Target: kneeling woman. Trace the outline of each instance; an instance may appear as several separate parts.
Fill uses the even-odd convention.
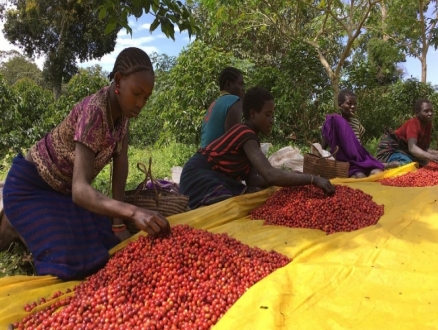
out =
[[[206,147],[199,150],[185,165],[181,175],[180,192],[190,197],[189,205],[192,209],[218,202],[234,196],[244,194],[250,186],[264,188],[271,186],[298,186],[312,184],[320,188],[327,194],[333,194],[335,189],[327,179],[315,176],[285,171],[273,168],[264,154],[260,151],[259,133],[266,135],[270,134],[274,121],[274,101],[271,93],[261,88],[251,88],[244,96],[243,105],[244,124],[237,124],[222,136],[212,142]],[[247,185],[242,184],[241,180],[245,180]]]
[[[383,162],[396,162],[402,165],[413,162],[418,162],[421,166],[425,166],[429,161],[438,162],[438,151],[429,148],[431,137],[433,114],[433,107],[429,100],[421,98],[417,100],[414,106],[416,117],[409,119],[398,129],[394,132],[388,132],[382,137],[377,150],[377,158]]]

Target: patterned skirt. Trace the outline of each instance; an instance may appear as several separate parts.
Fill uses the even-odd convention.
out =
[[[22,155],[18,155],[14,160],[5,182],[3,193],[4,210],[12,225],[23,238],[34,259],[34,264],[38,275],[53,275],[65,280],[80,279],[92,274],[104,266],[109,258],[108,250],[120,242],[118,238],[113,234],[110,221],[107,217],[95,214],[73,203],[72,196],[63,194],[52,189],[40,176],[34,164],[25,160]]]
[[[196,153],[184,166],[181,176],[179,193],[189,196],[189,208],[194,209],[203,206],[210,205],[229,198],[240,195],[246,192],[247,186],[240,181],[228,177],[221,173],[212,170],[211,166],[202,154]]]
[[[418,158],[412,155],[409,151],[408,144],[404,141],[400,139],[392,132],[386,131],[382,137],[377,148],[377,154],[376,158],[383,163],[389,162],[391,156],[397,153],[402,154],[406,156],[414,162],[418,162],[422,166],[427,165],[428,161],[423,159]]]

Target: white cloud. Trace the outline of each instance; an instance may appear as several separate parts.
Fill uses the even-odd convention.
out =
[[[150,23],[147,23],[140,25],[139,30],[149,30],[151,25]]]
[[[139,47],[144,44],[149,43],[151,43],[156,38],[153,36],[148,36],[144,37],[132,38],[129,36],[128,36],[124,38],[117,38],[116,44],[119,45],[127,46],[132,47]]]
[[[137,25],[137,19],[133,18],[135,19],[128,19],[128,25],[132,28],[134,29]]]
[[[23,52],[19,47],[12,44],[6,39],[3,33],[4,25],[3,21],[0,21],[0,31],[1,29],[0,36],[0,40],[1,50],[6,51],[15,50],[22,54],[23,54]],[[33,58],[34,61],[41,70],[43,69],[43,65],[45,60],[45,57],[37,57]]]

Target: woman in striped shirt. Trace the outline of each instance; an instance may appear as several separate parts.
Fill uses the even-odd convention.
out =
[[[270,135],[274,121],[274,110],[275,106],[273,97],[271,93],[261,88],[251,88],[244,96],[243,107],[244,124],[237,124],[223,135],[212,142],[204,148],[199,149],[197,153],[186,163],[181,174],[180,189],[181,193],[189,196],[189,205],[192,209],[202,206],[208,205],[248,192],[248,187],[256,187],[265,188],[271,186],[298,186],[312,184],[323,190],[326,194],[331,195],[335,190],[329,180],[315,176],[285,171],[273,168],[266,157],[260,149],[259,134]],[[243,179],[247,185],[242,184]]]

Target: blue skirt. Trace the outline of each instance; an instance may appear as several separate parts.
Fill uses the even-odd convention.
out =
[[[247,186],[240,181],[228,177],[223,174],[213,170],[211,166],[203,155],[197,152],[184,166],[181,175],[179,193],[189,196],[189,208],[194,209],[203,206],[207,206],[232,197],[240,195],[246,192]]]
[[[14,160],[5,182],[3,193],[4,211],[11,224],[23,238],[29,250],[32,254],[37,275],[51,275],[56,276],[64,280],[81,279],[94,273],[105,266],[109,258],[108,250],[116,245],[121,241],[113,234],[110,220],[104,216],[95,214],[73,203],[72,196],[60,193],[52,189],[40,176],[35,165],[25,160],[22,155],[18,155]]]

